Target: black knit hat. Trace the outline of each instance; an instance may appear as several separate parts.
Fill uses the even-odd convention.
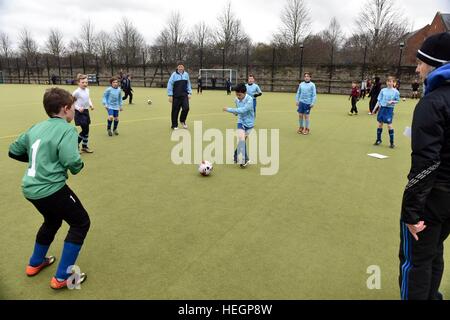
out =
[[[421,47],[418,51],[416,55],[420,60],[431,66],[435,67],[439,67],[446,63],[450,62],[450,33],[445,32],[432,35],[425,40]]]

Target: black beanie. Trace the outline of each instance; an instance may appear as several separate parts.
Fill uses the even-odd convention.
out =
[[[439,67],[446,63],[450,62],[450,33],[445,32],[432,35],[425,40],[421,47],[418,51],[416,55],[420,60],[431,66],[435,67]]]

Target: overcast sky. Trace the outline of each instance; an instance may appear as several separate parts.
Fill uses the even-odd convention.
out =
[[[103,30],[111,32],[122,17],[126,17],[133,22],[144,37],[147,43],[152,44],[160,32],[164,28],[165,22],[172,11],[177,10],[182,13],[186,27],[190,27],[196,23],[203,20],[211,26],[217,26],[217,18],[228,0],[95,0],[0,0],[0,31],[6,32],[13,42],[17,42],[18,34],[23,28],[27,28],[38,42],[41,47],[46,39],[50,28],[57,28],[62,31],[66,43],[80,34],[80,25],[89,18],[93,22],[96,32]],[[281,22],[279,17],[286,0],[231,0],[232,8],[237,17],[241,19],[244,29],[254,42],[270,42],[272,34],[280,27]],[[346,34],[351,34],[355,29],[355,19],[362,7],[369,0],[305,0],[312,17],[312,32],[316,33],[326,28],[331,18],[335,16]],[[414,30],[420,28],[431,22],[437,11],[450,13],[450,0],[393,0],[409,20]]]

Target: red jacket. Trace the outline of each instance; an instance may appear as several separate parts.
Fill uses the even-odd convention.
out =
[[[351,94],[350,96],[352,97],[359,98],[360,94],[360,92],[358,88],[359,87],[354,87],[356,88],[352,88]]]

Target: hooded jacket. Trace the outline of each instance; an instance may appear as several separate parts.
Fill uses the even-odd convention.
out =
[[[427,212],[425,212],[425,205],[431,190],[436,189],[450,193],[450,63],[438,68],[429,74],[425,82],[426,89],[425,94],[416,107],[413,115],[411,145],[412,145],[411,168],[408,177],[408,183],[404,192],[401,213],[401,221],[410,224],[415,224],[422,220],[427,221]]]

